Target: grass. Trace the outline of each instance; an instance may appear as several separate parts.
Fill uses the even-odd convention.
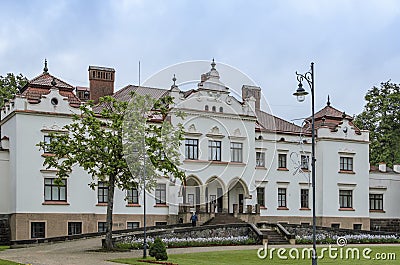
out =
[[[16,263],[11,261],[5,260],[0,259],[0,265],[20,265],[20,263]]]
[[[0,259],[0,265],[18,265],[21,263],[16,263],[11,261]],[[2,251],[11,248],[8,246],[0,246],[0,251]]]
[[[276,249],[273,253],[273,258],[271,260],[269,255],[266,259],[259,259],[257,255],[257,250],[217,251],[219,252],[207,252],[169,255],[168,262],[176,263],[180,265],[206,265],[211,264],[226,265],[243,264],[250,265],[273,264],[285,264],[308,265],[312,262],[308,259],[291,259],[288,253],[289,249],[288,248],[284,255],[289,259],[284,260],[278,258],[277,251]],[[375,246],[368,247],[373,251],[369,255],[372,259],[366,259],[362,257],[362,251],[367,247],[358,247],[360,254],[360,259],[345,259],[346,255],[346,249],[352,248],[354,246],[350,246],[343,248],[343,259],[330,259],[328,252],[325,252],[325,259],[318,259],[318,264],[336,264],[340,261],[340,265],[352,265],[356,264],[371,265],[385,265],[400,264],[400,247],[396,246]],[[111,260],[114,262],[126,264],[143,265],[147,263],[138,262],[139,258],[132,258],[130,259],[121,259]],[[396,258],[395,260],[378,260],[374,258],[376,253],[394,253]],[[270,253],[272,247],[270,245],[268,253]],[[339,258],[341,253],[337,250],[338,256]],[[299,249],[300,253],[301,258],[301,249]]]

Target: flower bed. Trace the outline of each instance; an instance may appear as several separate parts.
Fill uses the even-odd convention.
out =
[[[377,235],[365,234],[343,235],[342,236],[336,235],[317,234],[316,237],[317,244],[335,244],[338,238],[346,238],[347,243],[400,243],[400,238],[395,235]],[[312,235],[301,235],[303,236],[296,235],[296,244],[312,244]]]
[[[221,237],[199,238],[161,238],[168,248],[191,247],[216,246],[221,245],[246,245],[255,244],[256,242],[255,240],[247,236],[239,236],[235,237]],[[143,239],[141,238],[137,239],[135,238],[129,243],[117,243],[115,247],[122,249],[142,249],[143,243]],[[147,238],[147,242],[149,246],[154,242],[154,238]]]

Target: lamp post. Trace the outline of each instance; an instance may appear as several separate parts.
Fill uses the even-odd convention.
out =
[[[317,265],[316,239],[316,189],[315,184],[316,180],[315,163],[316,162],[315,155],[315,120],[314,97],[314,64],[312,61],[310,71],[303,74],[296,73],[297,79],[299,83],[296,92],[292,94],[297,97],[298,102],[302,102],[305,100],[305,96],[309,93],[303,88],[302,82],[306,80],[311,90],[312,112],[312,151],[311,155],[312,157],[311,161],[312,169],[312,216],[313,222],[312,226],[313,230],[313,246],[312,265]]]

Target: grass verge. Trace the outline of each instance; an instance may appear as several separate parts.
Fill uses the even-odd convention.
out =
[[[0,246],[0,251],[1,251],[11,248],[9,246]]]
[[[16,263],[11,261],[0,259],[0,265],[20,265],[20,263]]]
[[[300,253],[299,258],[294,258],[296,255],[295,251],[289,252],[292,249],[286,249],[285,253],[280,254],[288,259],[280,259],[278,256],[278,250],[274,250],[272,258],[268,255],[265,259],[260,259],[257,255],[257,249],[254,250],[221,251],[213,252],[203,252],[197,253],[168,255],[169,257],[168,262],[176,263],[180,265],[205,265],[214,264],[223,265],[244,264],[248,265],[275,264],[285,264],[308,265],[312,262],[308,258],[302,259],[301,254],[302,249],[297,249]],[[364,247],[350,246],[342,248],[342,258],[340,258],[340,248],[334,253],[338,253],[336,258],[330,258],[328,250],[324,252],[324,258],[318,260],[318,264],[336,264],[340,261],[340,265],[352,265],[356,264],[371,265],[387,265],[400,264],[400,246],[377,246],[375,245],[370,247],[363,246]],[[133,258],[131,259],[121,259],[111,260],[114,262],[126,264],[143,265],[147,263],[137,261],[141,258]],[[352,259],[352,249],[356,249],[359,251],[360,257],[355,256]],[[368,258],[363,257],[363,252],[365,248],[370,248],[371,252],[367,253]],[[268,252],[269,255],[272,247],[271,245]],[[319,247],[318,254],[320,255],[321,249]],[[333,248],[338,246],[332,245]],[[346,252],[350,253],[347,256]],[[291,253],[292,257],[288,254]]]

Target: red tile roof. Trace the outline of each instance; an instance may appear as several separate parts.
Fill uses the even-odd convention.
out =
[[[356,133],[360,133],[360,129],[356,127],[352,121],[353,117],[349,115],[345,114],[345,112],[340,111],[333,107],[329,103],[322,109],[316,113],[315,114],[315,128],[319,128],[320,127],[325,126],[329,128],[333,131],[336,130],[337,126],[341,124],[345,117],[348,121],[349,119],[349,124],[355,128]],[[310,124],[311,122],[311,117],[310,117],[305,120],[309,122]],[[308,125],[304,125],[307,126],[310,131],[311,129],[312,128]]]
[[[68,98],[69,104],[73,107],[79,107],[81,104],[81,102],[73,92],[74,87],[58,78],[52,75],[47,72],[43,72],[43,73],[29,81],[21,90],[21,94],[27,98],[28,102],[32,104],[36,104],[40,102],[43,95],[46,95],[50,93],[50,89],[53,88],[52,82],[55,81],[55,87],[59,89],[60,95]]]
[[[133,91],[141,95],[149,95],[154,98],[158,99],[168,94],[169,90],[157,88],[144,87],[140,86],[132,85],[128,85],[114,93],[113,97],[117,99],[117,100],[129,102],[131,98],[130,95]],[[105,107],[104,103],[100,104],[93,107],[93,110],[98,113]]]
[[[293,133],[298,134],[304,132],[302,127],[299,126],[293,123],[291,123],[280,118],[260,110],[256,110],[256,114],[257,118],[258,126],[256,126],[256,129],[263,131],[263,130],[272,132],[289,133]]]

